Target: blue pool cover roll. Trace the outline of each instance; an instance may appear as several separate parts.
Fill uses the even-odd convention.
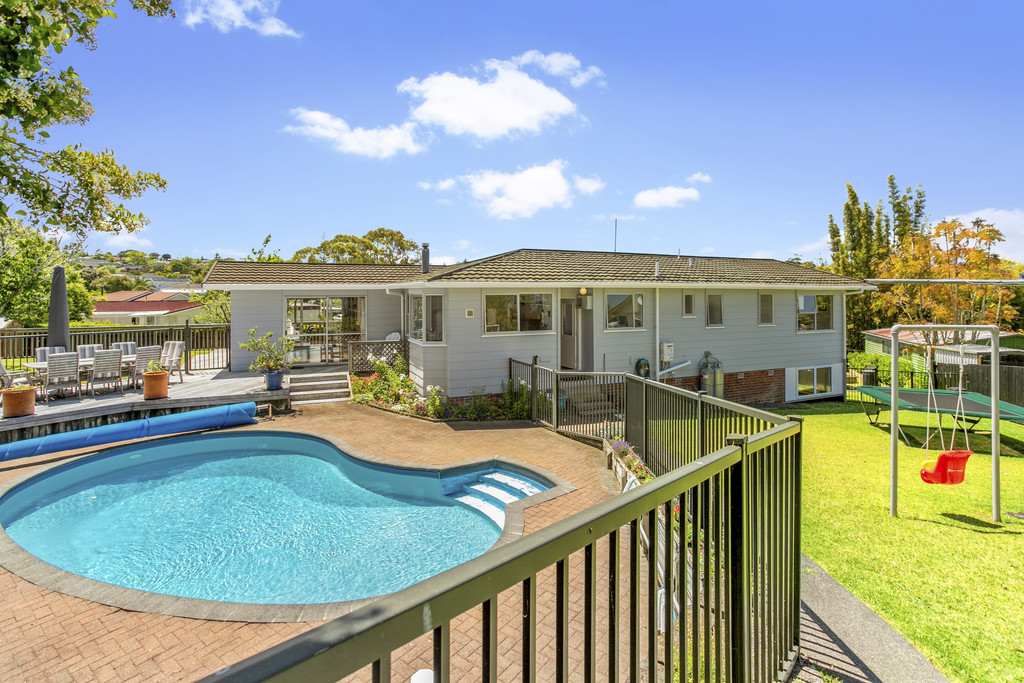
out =
[[[241,425],[255,423],[255,402],[248,402],[214,407],[113,424],[39,437],[0,445],[0,461],[28,457],[67,450],[91,447],[116,442],[176,433]]]

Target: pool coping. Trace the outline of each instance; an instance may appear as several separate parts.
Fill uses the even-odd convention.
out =
[[[226,602],[166,595],[119,586],[84,577],[54,566],[30,553],[15,542],[0,525],[0,566],[31,583],[53,591],[125,610],[205,620],[275,623],[325,621],[347,614],[390,594],[348,601],[310,604],[265,604]],[[576,490],[568,480],[544,468],[503,456],[484,457],[447,465],[419,464],[376,456],[356,448],[341,438],[315,432],[303,431],[294,433],[328,442],[345,454],[368,463],[400,469],[445,474],[468,472],[495,464],[535,477],[547,478],[554,486],[540,493],[505,505],[505,525],[499,537],[488,551],[515,541],[523,535],[526,509]],[[26,481],[50,470],[114,449],[121,449],[132,444],[116,444],[46,465],[0,485],[0,498]],[[248,434],[259,433],[281,435],[282,430],[218,429],[193,432],[188,434],[240,432]],[[138,442],[147,444],[184,436],[178,434]]]

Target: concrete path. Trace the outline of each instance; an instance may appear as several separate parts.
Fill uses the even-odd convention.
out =
[[[809,682],[832,681],[867,683],[940,683],[949,681],[929,661],[892,627],[809,558],[804,555],[802,563],[802,663],[792,680]]]

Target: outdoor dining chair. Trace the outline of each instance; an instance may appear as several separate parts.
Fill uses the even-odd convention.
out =
[[[111,349],[120,349],[123,355],[127,356],[130,355],[136,355],[137,351],[137,347],[136,342],[129,341],[125,342],[114,342],[110,344]]]
[[[102,344],[85,344],[76,346],[76,350],[80,360],[91,359],[95,357],[97,351],[102,350],[105,346]]]
[[[92,366],[89,370],[87,382],[94,397],[96,393],[96,383],[117,385],[122,394],[124,393],[121,369],[121,361],[122,353],[120,349],[104,350],[100,349],[95,352],[94,360]]]
[[[50,354],[59,353],[65,353],[65,346],[52,346],[50,347],[40,347],[35,350],[35,361],[41,363],[46,362]]]
[[[161,362],[164,366],[172,375],[176,370],[179,374],[179,381],[183,383],[182,359],[184,351],[185,345],[184,341],[168,341],[163,344],[161,356]]]
[[[38,376],[39,387],[44,398],[51,389],[58,390],[71,389],[72,393],[77,393],[81,398],[81,385],[79,375],[79,356],[76,352],[50,353],[46,359],[47,367]]]
[[[27,372],[23,371],[18,371],[12,372],[8,370],[4,364],[0,361],[0,388],[8,388],[19,385],[26,385],[30,383],[27,377]]]
[[[150,362],[155,361],[159,362],[161,358],[161,346],[149,346],[139,347],[136,352],[136,360],[131,375],[131,382],[133,387],[137,388],[141,385],[142,377],[142,373],[146,372]]]

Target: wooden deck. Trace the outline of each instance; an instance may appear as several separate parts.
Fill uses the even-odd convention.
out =
[[[170,378],[167,399],[145,400],[140,389],[125,388],[124,393],[104,388],[100,389],[95,397],[84,391],[82,398],[74,397],[36,401],[36,415],[17,418],[0,419],[0,444],[38,436],[136,419],[143,417],[240,402],[254,401],[258,404],[270,403],[279,408],[287,407],[290,401],[287,376],[283,390],[270,392],[266,391],[263,376],[254,376],[246,372],[232,372],[225,370],[207,370],[184,375],[184,381],[179,381],[176,374]]]

